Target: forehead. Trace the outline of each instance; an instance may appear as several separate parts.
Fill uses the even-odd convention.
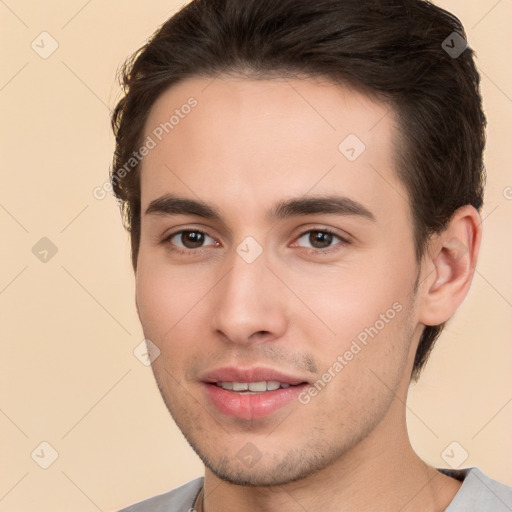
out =
[[[394,162],[396,126],[394,115],[388,106],[352,89],[341,87],[323,79],[274,79],[256,80],[221,75],[215,78],[191,78],[171,87],[158,98],[151,110],[144,128],[144,140],[152,139],[154,147],[142,160],[142,211],[150,201],[166,192],[212,200],[227,210],[235,198],[242,200],[246,209],[256,208],[280,200],[284,196],[300,196],[310,192],[318,195],[338,192],[386,210],[398,201],[403,201],[406,194],[396,175]]]

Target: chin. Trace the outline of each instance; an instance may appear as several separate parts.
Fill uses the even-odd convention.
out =
[[[218,468],[210,466],[209,469],[220,479],[228,483],[235,485],[251,487],[268,487],[279,486],[301,480],[310,474],[307,472],[301,473],[293,472],[295,473],[284,474],[281,472],[267,472],[261,473],[246,469],[238,471],[233,468]]]
[[[283,485],[301,480],[320,471],[332,463],[336,458],[336,454],[332,453],[332,449],[326,452],[326,446],[309,447],[301,450],[294,450],[285,454],[273,453],[262,454],[261,459],[251,464],[245,464],[236,453],[229,457],[224,454],[217,457],[213,454],[206,454],[189,439],[189,443],[208,469],[220,479],[230,484],[254,487],[267,487]]]

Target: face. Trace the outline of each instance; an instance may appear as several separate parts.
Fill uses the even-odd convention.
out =
[[[407,386],[411,368],[411,348],[418,326],[414,290],[417,272],[408,197],[393,168],[395,121],[387,106],[356,92],[319,80],[257,80],[222,76],[215,79],[193,78],[172,87],[154,103],[143,134],[150,148],[143,160],[141,175],[141,237],[136,276],[136,302],[145,336],[160,350],[152,368],[165,403],[183,433],[209,469],[224,480],[252,485],[280,484],[318,472],[354,450],[365,439],[378,436],[385,422],[392,422],[394,393]]]

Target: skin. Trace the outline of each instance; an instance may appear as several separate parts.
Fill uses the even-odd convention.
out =
[[[155,102],[146,123],[144,138],[193,95],[199,104],[143,159],[141,175],[141,239],[136,276],[136,302],[144,333],[161,351],[151,366],[168,410],[205,464],[205,511],[336,510],[380,511],[445,510],[461,484],[429,467],[414,453],[407,436],[405,406],[415,350],[423,327],[448,320],[469,290],[482,230],[478,213],[470,206],[458,210],[445,232],[432,238],[422,262],[416,262],[409,204],[406,191],[394,172],[396,121],[389,107],[364,95],[319,79],[277,79],[257,80],[225,75],[215,78],[192,78],[170,88]],[[314,384],[367,326],[371,326],[397,302],[402,308],[306,405],[294,400],[265,419],[241,419],[223,415],[206,397],[201,380],[206,372],[225,366],[273,368]],[[337,194],[359,202],[373,214],[374,220],[359,215],[311,214],[272,219],[266,215],[275,203],[285,199]],[[167,193],[212,204],[222,217],[214,220],[190,214],[144,214],[152,201]],[[352,163],[337,148],[348,134],[356,134],[367,149]],[[248,235],[256,240],[263,252],[249,264],[235,250]],[[308,230],[328,229],[337,234],[322,247],[312,244]],[[190,238],[170,235],[183,230],[206,232],[202,246],[190,249]],[[249,467],[237,454],[248,446],[261,458]]]

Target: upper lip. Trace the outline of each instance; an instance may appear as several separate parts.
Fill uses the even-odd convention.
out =
[[[261,367],[242,368],[234,367],[224,367],[210,371],[203,375],[202,380],[207,383],[226,382],[235,382],[246,383],[268,381],[272,381],[294,385],[301,384],[308,381],[300,377],[296,377],[273,369]]]

